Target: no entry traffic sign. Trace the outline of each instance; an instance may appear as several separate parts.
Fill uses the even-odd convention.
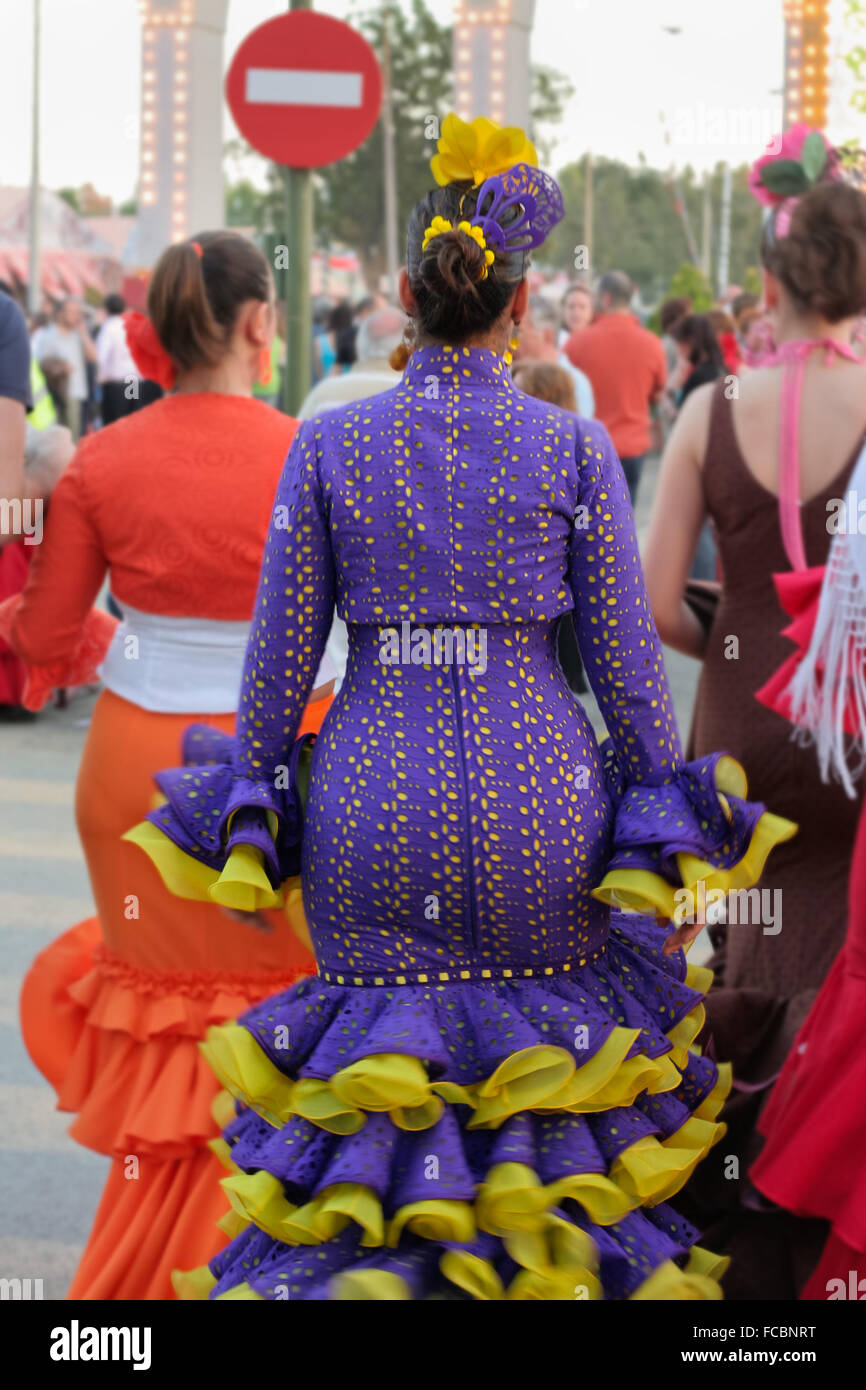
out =
[[[382,80],[376,56],[368,42],[347,24],[329,16],[301,9],[278,16],[252,31],[237,50],[226,79],[227,100],[240,132],[256,150],[279,163],[299,170],[320,167],[347,156],[367,138],[377,122],[381,104]]]

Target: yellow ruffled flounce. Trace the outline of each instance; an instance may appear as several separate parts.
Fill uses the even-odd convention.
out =
[[[745,855],[729,869],[721,869],[693,855],[682,853],[675,856],[681,882],[678,887],[659,875],[644,869],[617,868],[610,871],[594,891],[593,896],[615,908],[675,921],[683,899],[676,896],[684,889],[694,896],[698,885],[702,884],[706,894],[736,892],[750,888],[761,879],[769,854],[776,846],[791,839],[797,832],[797,824],[767,811],[759,817]],[[715,787],[722,807],[730,819],[727,799],[730,795],[744,800],[748,790],[745,772],[736,759],[726,756],[719,759],[715,769]]]
[[[438,1266],[448,1281],[475,1299],[512,1301],[602,1299],[596,1248],[590,1235],[556,1213],[564,1201],[574,1200],[596,1226],[611,1226],[638,1209],[666,1202],[683,1187],[699,1162],[726,1131],[717,1119],[731,1084],[730,1068],[721,1067],[713,1090],[672,1136],[639,1138],[619,1154],[606,1173],[576,1172],[546,1184],[525,1162],[494,1162],[471,1200],[437,1199],[410,1203],[387,1215],[376,1191],[358,1181],[334,1183],[300,1204],[291,1202],[280,1179],[263,1169],[247,1173],[237,1168],[225,1139],[210,1143],[229,1171],[221,1182],[231,1207],[220,1227],[232,1238],[251,1225],[288,1247],[323,1245],[353,1226],[363,1248],[396,1250],[406,1235],[443,1246],[467,1245],[487,1234],[496,1237],[520,1269],[506,1288],[493,1264],[468,1250],[443,1249]],[[469,1107],[466,1128],[495,1130],[519,1112],[591,1114],[630,1105],[640,1093],[657,1094],[677,1088],[705,1016],[700,1003],[666,1034],[671,1049],[659,1058],[629,1055],[639,1032],[615,1026],[602,1048],[581,1067],[563,1047],[540,1045],[513,1052],[486,1078],[470,1085],[432,1080],[419,1058],[396,1053],[367,1056],[325,1079],[287,1077],[245,1028],[232,1024],[210,1029],[201,1049],[226,1089],[214,1110],[216,1121],[225,1126],[234,1116],[233,1096],[279,1129],[297,1115],[333,1135],[351,1136],[363,1128],[369,1114],[387,1114],[397,1128],[415,1132],[435,1126],[447,1104]],[[638,1299],[717,1299],[723,1262],[695,1248],[684,1268],[667,1261],[631,1296]],[[412,1296],[397,1272],[363,1267],[336,1275],[333,1286],[335,1299],[396,1302]],[[174,1287],[179,1298],[206,1298],[215,1284],[207,1270],[178,1275]],[[702,992],[710,987],[711,971],[689,965],[685,984]],[[260,1296],[243,1282],[220,1298],[258,1300]]]
[[[492,1263],[468,1251],[449,1250],[443,1253],[439,1267],[448,1281],[477,1301],[600,1301],[603,1297],[594,1244],[588,1235],[564,1219],[551,1215],[534,1231],[505,1239],[505,1249],[520,1268],[507,1289]],[[672,1261],[663,1262],[631,1295],[631,1301],[718,1301],[723,1297],[719,1282],[730,1261],[698,1246],[692,1246],[686,1265],[681,1268]],[[339,1274],[334,1281],[334,1298],[338,1301],[410,1301],[412,1296],[406,1282],[390,1270],[360,1269]],[[173,1283],[177,1298],[183,1300],[206,1300],[217,1281],[206,1267],[189,1273],[176,1273]],[[248,1283],[242,1283],[217,1297],[217,1301],[264,1301]]]
[[[231,1207],[220,1227],[232,1238],[251,1223],[277,1241],[290,1246],[323,1244],[354,1223],[363,1247],[396,1249],[405,1233],[441,1244],[473,1242],[482,1232],[498,1237],[522,1269],[506,1290],[492,1264],[467,1251],[445,1250],[439,1265],[446,1278],[472,1297],[485,1300],[594,1299],[602,1298],[592,1237],[554,1213],[566,1198],[578,1202],[595,1225],[612,1225],[636,1209],[665,1202],[678,1191],[726,1128],[715,1121],[730,1088],[730,1068],[722,1067],[712,1092],[677,1132],[662,1141],[650,1136],[637,1140],[619,1155],[607,1173],[576,1173],[545,1185],[528,1164],[501,1161],[490,1169],[473,1202],[441,1199],[411,1203],[387,1218],[376,1192],[357,1181],[333,1184],[302,1205],[288,1201],[282,1182],[267,1171],[243,1172],[233,1163],[229,1145],[221,1138],[210,1143],[230,1173],[221,1181]],[[468,1087],[430,1081],[419,1059],[395,1054],[375,1056],[346,1068],[326,1082],[293,1082],[275,1067],[247,1030],[233,1025],[211,1030],[202,1049],[227,1087],[214,1109],[216,1121],[225,1125],[235,1114],[228,1092],[279,1127],[298,1114],[334,1134],[356,1134],[370,1112],[387,1112],[398,1127],[415,1131],[435,1124],[444,1102],[465,1104],[476,1111],[468,1124],[493,1129],[518,1111],[590,1113],[629,1103],[639,1091],[673,1089],[704,1017],[700,1005],[668,1033],[672,1051],[660,1060],[624,1057],[637,1034],[616,1028],[604,1048],[580,1069],[563,1049],[542,1046],[511,1054],[487,1080]],[[721,1298],[716,1278],[722,1264],[696,1249],[684,1270],[670,1261],[655,1271],[634,1298]],[[362,1269],[341,1274],[335,1281],[336,1299],[398,1300],[410,1297],[402,1278],[390,1271]],[[178,1275],[174,1286],[179,1298],[206,1298],[215,1282],[207,1270]],[[240,1285],[221,1298],[259,1299],[249,1285]],[[690,967],[691,987],[709,984],[709,971]]]
[[[688,1050],[703,1025],[704,1009],[700,1004],[667,1034],[672,1051],[653,1059],[643,1054],[628,1057],[639,1030],[614,1027],[605,1043],[592,1058],[579,1068],[572,1053],[558,1046],[539,1045],[511,1053],[487,1079],[468,1086],[445,1080],[431,1081],[420,1059],[390,1052],[363,1058],[326,1079],[306,1078],[292,1080],[275,1066],[246,1028],[233,1024],[210,1028],[200,1048],[227,1091],[278,1128],[297,1115],[336,1135],[356,1134],[365,1124],[366,1112],[387,1113],[399,1129],[416,1131],[431,1128],[440,1118],[446,1103],[467,1105],[474,1112],[466,1128],[496,1128],[518,1112],[589,1114],[630,1105],[640,1093],[658,1094],[678,1087]]]
[[[275,890],[271,886],[264,868],[264,858],[261,851],[251,846],[240,844],[231,851],[222,871],[208,867],[184,852],[150,821],[142,821],[121,836],[145,852],[159,873],[165,887],[174,896],[194,901],[212,902],[221,907],[237,911],[260,912],[282,908],[296,936],[312,951],[312,943],[303,907],[300,876],[288,879]],[[269,824],[273,830],[274,815],[268,812]]]

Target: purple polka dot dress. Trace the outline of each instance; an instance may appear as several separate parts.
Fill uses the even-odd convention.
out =
[[[205,1050],[232,1098],[223,1139],[231,1241],[208,1270],[178,1277],[181,1296],[281,1299],[540,1299],[717,1298],[722,1267],[668,1203],[723,1131],[717,1120],[728,1078],[695,1047],[709,974],[661,951],[670,928],[653,916],[620,910],[599,886],[613,870],[677,886],[683,855],[731,871],[750,851],[764,808],[716,791],[717,758],[684,767],[659,643],[649,610],[622,469],[604,428],[517,392],[501,359],[488,350],[431,346],[416,351],[396,388],[300,426],[276,498],[246,662],[236,740],[193,730],[189,766],[159,774],[166,801],[149,819],[187,855],[221,872],[239,847],[252,846],[274,890],[298,872],[319,973],[210,1034]],[[336,609],[349,627],[349,662],[344,683],[314,744],[295,737]],[[555,632],[560,619],[573,620],[586,668],[611,736],[602,751],[557,662]]]

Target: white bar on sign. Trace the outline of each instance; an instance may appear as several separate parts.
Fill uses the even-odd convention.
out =
[[[248,103],[276,104],[357,108],[362,105],[362,86],[363,78],[362,73],[304,70],[251,68],[247,71],[245,96]]]

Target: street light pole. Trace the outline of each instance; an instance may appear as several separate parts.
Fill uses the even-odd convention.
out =
[[[286,366],[282,386],[282,405],[287,414],[296,415],[310,388],[312,347],[311,330],[311,291],[310,284],[313,248],[313,197],[311,170],[283,167],[286,213],[288,264],[284,277],[286,312]],[[312,10],[312,0],[289,0],[288,10]]]
[[[33,70],[31,178],[30,186],[28,305],[31,314],[39,313],[42,304],[40,255],[41,235],[40,158],[40,132],[41,66],[40,59],[41,37],[41,0],[33,0]]]
[[[594,272],[594,261],[592,252],[594,224],[594,160],[592,151],[588,150],[585,157],[585,191],[584,214],[584,240],[587,256],[587,268],[590,279]]]
[[[711,276],[711,238],[712,216],[712,200],[711,177],[710,171],[706,171],[704,177],[703,200],[702,241],[701,250],[701,270],[709,282]]]
[[[391,0],[382,0],[383,55],[383,97],[382,112],[384,167],[384,207],[386,242],[386,274],[388,295],[393,298],[396,294],[399,265],[397,243],[397,194],[393,111],[391,81],[391,30],[392,8]]]
[[[723,168],[722,195],[720,225],[719,248],[717,275],[717,290],[719,297],[723,295],[728,285],[731,231],[732,175],[730,164],[726,162]]]

